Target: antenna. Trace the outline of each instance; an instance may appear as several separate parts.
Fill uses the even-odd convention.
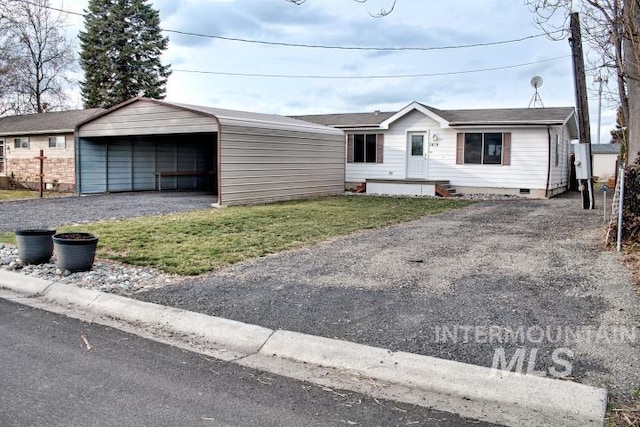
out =
[[[531,107],[536,108],[538,103],[540,104],[540,107],[544,108],[542,100],[539,94],[538,89],[543,85],[543,81],[542,77],[538,76],[534,76],[530,82],[531,86],[534,88],[535,92],[531,99],[528,107],[531,108]]]

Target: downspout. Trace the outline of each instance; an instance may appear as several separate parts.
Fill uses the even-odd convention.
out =
[[[551,168],[552,145],[551,130],[551,126],[549,125],[547,126],[548,138],[548,161],[547,180],[545,192],[545,198],[549,198],[549,188],[550,184]]]

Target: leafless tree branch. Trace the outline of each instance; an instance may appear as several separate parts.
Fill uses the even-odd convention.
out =
[[[54,14],[48,7],[48,0],[7,0],[0,5],[0,114],[18,114],[48,111],[65,108],[68,99],[69,73],[76,65],[73,43],[67,40],[61,29],[65,25],[61,14]]]
[[[395,9],[398,0],[390,0],[390,6],[386,8],[382,8],[378,13],[369,13],[373,17],[378,18],[386,16],[392,13]],[[297,5],[301,5],[307,1],[305,0],[284,0]],[[368,0],[352,0],[356,2],[363,4],[368,2]]]

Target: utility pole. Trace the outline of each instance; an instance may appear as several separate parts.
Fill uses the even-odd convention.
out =
[[[569,40],[572,50],[573,67],[576,96],[576,102],[578,118],[579,138],[580,144],[586,144],[587,162],[587,170],[591,171],[592,158],[588,103],[584,58],[580,25],[579,14],[575,12],[571,14],[570,24],[571,36]],[[595,200],[592,177],[588,175],[587,179],[581,180],[582,205],[583,209],[595,209]]]

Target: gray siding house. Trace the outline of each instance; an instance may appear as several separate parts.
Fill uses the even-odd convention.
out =
[[[127,191],[183,189],[208,189],[217,196],[217,203],[227,205],[247,204],[337,194],[344,190],[345,170],[344,135],[341,130],[286,117],[174,103],[143,98],[135,98],[112,108],[79,124],[76,129],[76,154],[78,193],[85,194]]]

